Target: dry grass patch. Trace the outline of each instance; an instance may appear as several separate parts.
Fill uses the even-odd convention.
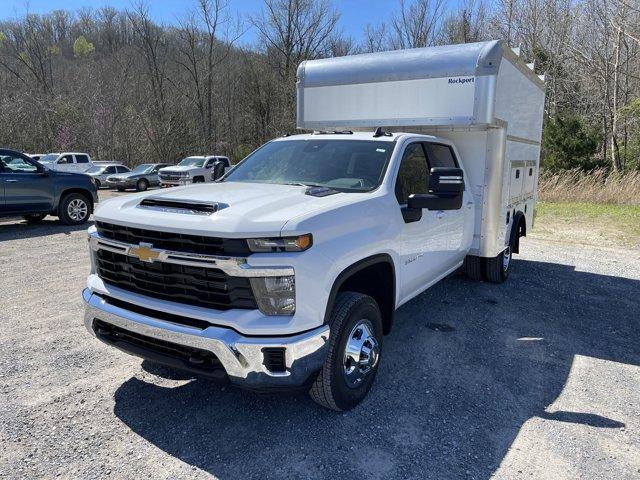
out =
[[[530,235],[534,238],[539,238],[557,241],[607,247],[622,247],[640,251],[640,205],[624,205],[566,202],[539,202],[537,208],[537,214],[534,228]]]
[[[539,199],[546,202],[577,202],[595,204],[601,204],[640,205],[640,172],[633,172],[622,175],[613,173],[609,173],[604,170],[597,170],[585,173],[579,169],[555,173],[542,172],[539,182]]]

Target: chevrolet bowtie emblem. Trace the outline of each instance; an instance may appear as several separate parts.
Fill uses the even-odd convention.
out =
[[[160,252],[152,249],[153,245],[152,244],[140,243],[139,247],[131,247],[129,250],[129,254],[136,257],[142,261],[151,263],[155,260],[159,258]]]

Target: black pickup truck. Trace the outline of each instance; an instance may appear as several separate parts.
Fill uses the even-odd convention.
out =
[[[70,225],[80,224],[87,221],[93,210],[94,203],[98,201],[96,186],[90,176],[84,174],[63,172],[50,170],[24,154],[13,150],[5,149],[0,149],[0,217],[15,216],[24,216],[29,222],[38,222],[48,215],[58,216],[63,223]]]

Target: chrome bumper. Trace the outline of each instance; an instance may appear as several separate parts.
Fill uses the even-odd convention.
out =
[[[98,320],[136,334],[179,345],[203,350],[213,353],[221,363],[230,381],[239,386],[254,389],[291,388],[304,385],[311,375],[322,367],[325,358],[329,335],[329,327],[325,325],[309,332],[287,337],[246,337],[229,328],[214,326],[201,329],[173,323],[137,313],[107,303],[100,295],[86,289],[82,292],[85,308],[84,324],[90,333],[96,337],[93,327],[94,321]],[[271,372],[264,366],[263,348],[285,348],[286,372]]]

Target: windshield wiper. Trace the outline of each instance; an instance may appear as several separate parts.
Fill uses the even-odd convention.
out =
[[[311,183],[295,182],[286,182],[288,183],[284,183],[284,185],[301,186],[309,188],[314,187],[324,187],[324,185]]]

